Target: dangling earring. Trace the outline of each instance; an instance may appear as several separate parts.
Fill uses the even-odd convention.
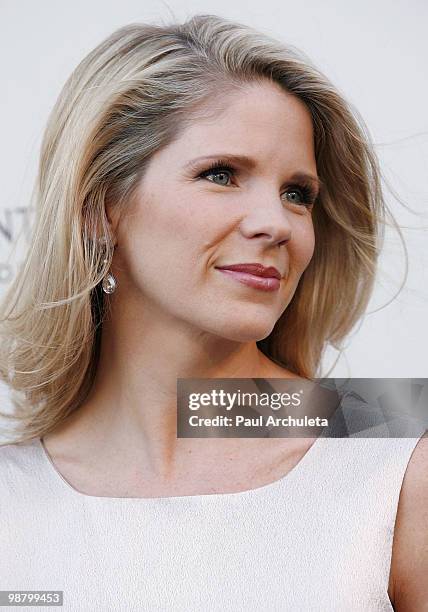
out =
[[[107,294],[112,294],[116,290],[117,284],[117,280],[111,272],[108,272],[102,281],[102,290]],[[107,244],[107,238],[102,236],[99,240],[99,244]],[[103,263],[107,263],[107,258],[103,259]]]
[[[102,287],[103,291],[107,294],[110,294],[114,292],[116,288],[117,284],[117,282],[113,274],[109,272],[103,279],[102,283]]]

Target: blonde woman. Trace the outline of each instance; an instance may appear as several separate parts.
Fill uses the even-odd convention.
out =
[[[162,610],[419,611],[428,610],[427,439],[176,438],[176,378],[313,378],[320,375],[321,357],[328,342],[338,347],[365,311],[372,290],[385,215],[378,164],[362,121],[329,81],[300,52],[247,27],[216,16],[198,15],[185,23],[162,26],[135,24],[116,30],[81,62],[68,80],[52,112],[43,141],[35,194],[36,224],[26,260],[2,303],[0,358],[2,380],[9,385],[14,405],[15,437],[0,449],[1,589],[63,591],[64,610]]]

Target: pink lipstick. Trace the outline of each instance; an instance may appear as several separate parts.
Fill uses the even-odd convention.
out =
[[[272,266],[266,267],[258,263],[244,263],[215,267],[221,272],[228,275],[233,279],[250,287],[265,291],[276,291],[280,288],[281,274],[278,269]]]

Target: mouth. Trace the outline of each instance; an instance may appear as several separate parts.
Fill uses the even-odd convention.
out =
[[[215,266],[219,271],[227,275],[232,279],[255,289],[271,292],[277,291],[280,287],[282,276],[278,269],[272,266],[266,267],[258,263],[244,263],[225,266]]]

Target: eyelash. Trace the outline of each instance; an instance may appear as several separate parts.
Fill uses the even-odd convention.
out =
[[[314,205],[317,198],[316,193],[311,184],[303,181],[299,183],[290,185],[287,190],[296,190],[296,188],[300,191],[303,199],[303,203],[296,203],[297,206],[304,206],[308,208],[312,207]],[[202,179],[211,174],[219,174],[223,172],[228,172],[233,175],[236,175],[236,169],[227,162],[223,160],[216,160],[210,164],[210,166],[198,175]]]

